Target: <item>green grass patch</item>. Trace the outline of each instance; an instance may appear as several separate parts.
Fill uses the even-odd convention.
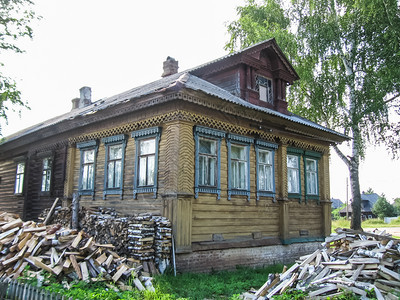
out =
[[[178,274],[176,277],[172,275],[165,275],[156,277],[156,284],[158,289],[162,292],[178,297],[182,297],[186,299],[237,299],[237,295],[249,290],[252,288],[257,289],[263,285],[267,280],[270,273],[281,273],[284,265],[275,265],[267,267],[254,269],[247,267],[239,267],[233,271],[224,271],[208,273],[188,273]]]
[[[400,225],[400,218],[396,218],[398,219],[392,221],[388,224],[383,222],[385,221],[384,220],[376,218],[372,219],[370,219],[363,221],[361,226],[364,228],[372,228],[393,227],[399,227]],[[332,232],[335,232],[336,227],[337,228],[350,228],[350,220],[346,220],[346,218],[340,218],[337,220],[333,220],[332,223]]]

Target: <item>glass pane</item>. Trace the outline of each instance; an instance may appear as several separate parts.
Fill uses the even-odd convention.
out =
[[[48,167],[49,160],[50,159],[46,158],[44,159],[43,160],[43,169],[47,169]]]
[[[122,162],[120,161],[116,161],[115,164],[115,178],[114,187],[117,188],[121,187],[122,186],[121,182],[122,178]]]
[[[316,169],[316,162],[315,160],[307,159],[306,160],[306,171],[314,171],[315,173]]]
[[[199,185],[216,186],[216,168],[217,160],[215,157],[201,156],[199,158]]]
[[[237,188],[244,189],[246,188],[246,166],[244,162],[239,162],[239,187]]]
[[[88,150],[84,151],[84,158],[83,162],[86,163],[93,163],[94,161],[94,155],[95,151],[93,150]]]
[[[216,155],[216,141],[208,140],[204,139],[200,139],[199,144],[199,152],[202,153],[207,154]]]
[[[147,185],[154,185],[154,180],[155,162],[155,156],[149,156],[147,162],[148,163],[147,168]]]
[[[291,193],[299,193],[299,187],[298,174],[298,170],[292,169],[288,169],[288,192]]]
[[[141,140],[140,143],[140,155],[154,154],[155,152],[155,139],[150,139],[148,140]]]
[[[259,162],[262,163],[268,164],[272,164],[272,153],[271,151],[261,150],[259,152]]]
[[[19,174],[24,173],[25,164],[23,163],[19,163],[17,166],[17,173]]]
[[[111,160],[122,159],[122,145],[114,145],[109,147],[109,159]]]
[[[234,159],[246,160],[245,149],[245,147],[244,146],[240,146],[232,145],[231,148],[231,158]]]
[[[246,163],[244,162],[233,161],[232,163],[231,161],[231,172],[232,170],[231,178],[231,182],[232,188],[239,189],[246,189]]]
[[[262,190],[266,190],[266,178],[265,167],[263,166],[259,166],[259,171],[258,175],[259,183],[259,189]]]
[[[147,166],[146,160],[147,162],[146,157],[143,157],[139,158],[139,183],[138,181],[139,186],[145,186],[146,184],[146,173],[147,175],[146,168],[146,164]]]
[[[298,168],[298,156],[288,155],[287,158],[287,167],[294,168]]]
[[[308,172],[310,173],[307,173],[307,192],[308,194],[317,195],[317,174],[313,172],[312,173]]]
[[[114,176],[115,172],[114,167],[114,162],[109,162],[108,165],[108,169],[107,184],[107,188],[113,188],[114,186]]]

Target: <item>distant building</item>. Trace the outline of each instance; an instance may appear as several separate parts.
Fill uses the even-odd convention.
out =
[[[369,194],[362,193],[361,196],[361,213],[362,219],[365,219],[376,218],[377,216],[373,214],[372,209],[374,204],[375,204],[379,197],[379,195],[375,193]],[[340,211],[340,216],[342,217],[346,216],[346,207],[341,210]],[[351,216],[352,211],[352,207],[350,204],[348,207],[348,214],[350,218]]]
[[[331,205],[332,209],[332,210],[340,208],[342,206],[343,206],[344,203],[339,199],[331,198],[332,206]]]

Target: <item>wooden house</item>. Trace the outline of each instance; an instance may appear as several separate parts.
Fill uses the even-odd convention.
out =
[[[177,73],[177,61],[169,57],[164,64],[163,77],[156,81],[111,97],[92,102],[90,88],[85,87],[80,90],[80,98],[72,99],[73,107],[71,111],[10,136],[0,146],[0,209],[19,213],[26,219],[33,219],[58,196],[67,201],[75,193],[79,193],[81,206],[112,207],[123,213],[154,212],[169,217],[173,224],[178,269],[191,271],[227,268],[242,264],[257,265],[289,260],[316,247],[321,240],[331,232],[331,207],[329,187],[329,145],[346,141],[347,137],[287,111],[286,87],[299,78],[273,38],[189,70]]]

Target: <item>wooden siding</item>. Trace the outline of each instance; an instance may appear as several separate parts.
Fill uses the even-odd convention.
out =
[[[308,231],[307,235],[301,237],[321,237],[323,233],[322,205],[317,204],[315,200],[311,200],[307,203],[300,203],[294,200],[290,202],[289,209],[289,238],[300,238],[300,231]]]
[[[0,210],[19,214],[22,218],[24,211],[24,196],[18,196],[14,194],[16,174],[17,163],[12,160],[4,160],[0,162],[0,176],[1,180],[0,185]]]

